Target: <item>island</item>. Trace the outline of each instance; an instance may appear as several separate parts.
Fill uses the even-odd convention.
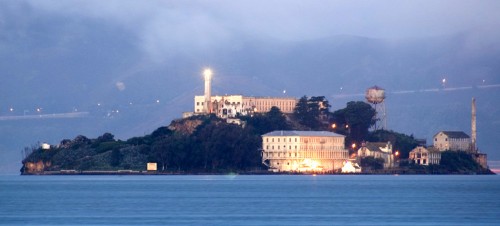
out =
[[[256,109],[256,104],[252,105],[253,111],[237,111],[237,104],[243,105],[244,101],[231,101],[227,98],[215,99],[212,103],[195,102],[195,113],[185,113],[183,118],[174,120],[168,126],[160,127],[150,134],[125,140],[116,139],[110,132],[93,139],[80,135],[72,139],[64,139],[58,144],[49,144],[45,143],[25,148],[21,171],[21,175],[69,175],[92,174],[135,174],[146,175],[169,174],[493,174],[486,165],[486,156],[470,148],[471,140],[464,132],[448,131],[441,131],[436,134],[434,145],[428,145],[423,141],[412,136],[382,128],[374,129],[377,120],[376,109],[368,103],[360,101],[349,101],[345,108],[330,112],[328,100],[323,96],[303,97],[290,104],[290,98],[276,99],[280,104],[272,104],[273,98],[263,99],[262,106],[268,101],[267,111]],[[457,141],[464,143],[466,147],[445,146],[458,136]],[[448,142],[440,150],[438,139]]]

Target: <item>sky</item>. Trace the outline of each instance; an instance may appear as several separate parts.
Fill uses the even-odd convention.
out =
[[[27,1],[25,5],[20,1],[7,1],[7,10],[18,17],[17,27],[22,31],[24,23],[30,23],[38,17],[44,17],[52,15],[63,15],[77,23],[83,20],[96,20],[100,23],[109,23],[124,30],[124,35],[131,36],[147,57],[160,61],[179,52],[192,52],[197,53],[209,50],[216,46],[245,37],[257,37],[261,39],[273,39],[281,41],[291,41],[315,39],[337,35],[350,35],[397,40],[406,39],[416,39],[425,37],[447,35],[473,30],[485,41],[494,41],[499,37],[500,15],[496,12],[500,5],[499,1],[351,1],[233,1],[136,1],[124,0],[96,1]],[[34,11],[33,15],[24,18],[25,11]],[[74,32],[69,26],[66,35],[71,36]],[[67,38],[62,36],[60,42]]]
[[[213,90],[222,94],[229,93],[272,96],[286,94],[298,97],[305,95],[326,95],[337,110],[350,100],[362,100],[364,88],[377,84],[386,88],[393,98],[387,100],[391,125],[396,130],[428,139],[440,129],[469,130],[470,97],[477,96],[480,125],[478,143],[489,149],[496,146],[495,136],[499,135],[500,109],[493,104],[500,94],[500,69],[497,62],[500,56],[500,1],[494,1],[276,1],[142,1],[120,0],[94,1],[2,0],[0,6],[0,98],[0,172],[16,172],[20,167],[20,149],[40,141],[53,143],[82,134],[92,138],[109,131],[123,139],[146,134],[180,116],[182,112],[192,110],[192,96],[202,94],[201,70],[211,66],[215,72]],[[412,108],[432,113],[423,120]],[[490,153],[493,159],[500,159],[500,153]],[[437,90],[430,92],[418,92],[427,89]],[[447,79],[446,85],[440,82],[443,78]]]

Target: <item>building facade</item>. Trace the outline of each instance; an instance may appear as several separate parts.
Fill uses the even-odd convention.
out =
[[[394,167],[394,157],[393,153],[392,144],[389,142],[386,143],[382,142],[364,142],[358,150],[357,153],[358,161],[362,158],[368,157],[381,158],[384,160],[384,169],[386,169]]]
[[[471,148],[471,139],[468,135],[461,131],[442,131],[433,136],[433,146],[440,151],[444,151],[448,150],[455,151],[463,151],[470,152]]]
[[[441,151],[433,147],[426,148],[422,146],[418,146],[412,150],[409,154],[409,161],[419,165],[428,165],[432,164],[439,165],[441,157]]]
[[[348,158],[348,152],[345,148],[345,137],[336,133],[324,131],[275,131],[262,135],[263,144],[262,149],[262,162],[269,167],[269,171],[280,172],[332,172],[340,170]]]
[[[254,113],[264,113],[269,111],[274,106],[279,108],[284,113],[292,113],[297,102],[297,98],[279,97],[247,97],[240,95],[225,95],[223,96],[211,96],[211,102],[210,111],[221,118],[230,118],[235,117],[238,115],[250,115]],[[205,96],[195,96],[194,101],[194,114],[202,114],[206,112],[206,107]]]

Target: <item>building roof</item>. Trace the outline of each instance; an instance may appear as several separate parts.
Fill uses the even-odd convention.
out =
[[[435,136],[440,133],[442,132],[442,133],[446,135],[450,138],[470,138],[469,135],[468,135],[462,131],[442,131],[438,132]]]
[[[332,137],[344,137],[344,135],[341,135],[336,133],[325,131],[303,131],[289,130],[285,131],[281,130],[282,131],[275,131],[267,133],[261,136],[305,136]]]
[[[426,152],[433,152],[442,153],[436,148],[431,146],[429,147],[422,146],[418,146],[416,147],[411,151],[409,152],[416,152],[420,150]]]
[[[366,142],[364,147],[365,147],[371,151],[378,151],[382,152],[381,148],[385,148],[387,145],[387,143],[383,142]]]

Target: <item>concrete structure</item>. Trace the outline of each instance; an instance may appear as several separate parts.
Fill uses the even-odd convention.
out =
[[[250,115],[254,113],[264,113],[269,111],[274,106],[279,108],[284,113],[292,113],[297,102],[297,98],[281,97],[248,97],[240,95],[225,95],[223,96],[211,96],[209,104],[205,103],[205,96],[195,96],[194,101],[194,114],[201,114],[205,113],[206,105],[211,105],[210,106],[208,111],[215,114],[221,118],[230,118],[239,115]]]
[[[461,131],[440,131],[442,132],[438,132],[433,138],[434,140],[433,146],[436,148],[440,151],[444,151],[448,150],[455,151],[463,151],[468,152],[470,151],[471,141],[470,137],[468,135]]]
[[[384,169],[386,169],[394,167],[394,156],[392,148],[392,144],[389,142],[386,143],[382,142],[363,142],[357,152],[357,157],[359,161],[362,158],[368,157],[381,158],[384,160]]]
[[[344,162],[348,159],[348,152],[345,148],[345,136],[331,132],[323,131],[275,131],[262,135],[263,144],[262,149],[262,162],[269,167],[269,171],[280,172],[331,172],[338,171],[344,166]]]
[[[409,160],[414,163],[420,165],[427,165],[434,164],[439,165],[441,157],[441,152],[437,149],[433,147],[426,148],[422,146],[419,146],[415,148],[409,153]]]

